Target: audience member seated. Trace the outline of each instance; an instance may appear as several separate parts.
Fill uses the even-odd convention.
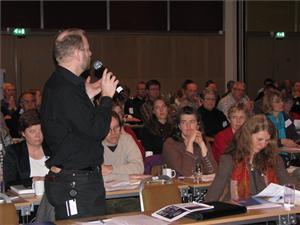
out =
[[[209,89],[215,92],[216,99],[216,103],[218,103],[220,99],[220,94],[219,96],[216,82],[213,81],[213,80],[210,80],[206,81],[206,82],[204,90],[205,89]]]
[[[292,95],[292,84],[290,80],[287,79],[285,80],[280,84],[279,89],[282,94],[283,98],[284,97]]]
[[[145,151],[143,146],[140,140],[139,141],[135,133],[130,126],[126,125],[124,125],[123,123],[122,129],[121,132],[126,133],[132,136],[132,137],[139,148],[140,151],[143,157],[145,156]],[[120,118],[121,118],[122,122],[122,123],[124,122],[123,117],[124,119],[124,113],[122,107],[116,103],[113,103],[112,110],[117,113]]]
[[[35,110],[28,110],[21,115],[20,120],[20,129],[21,133],[25,140],[19,143],[8,146],[4,159],[4,180],[6,188],[7,188],[13,185],[17,185],[22,184],[27,187],[32,185],[32,181],[37,180],[43,180],[45,175],[48,173],[48,169],[45,165],[46,157],[44,153],[45,149],[42,144],[43,142],[43,135],[41,129],[41,122],[39,113]]]
[[[208,192],[205,198],[206,201],[237,201],[250,198],[252,196],[260,192],[270,183],[277,183],[283,185],[287,183],[294,183],[298,189],[300,187],[296,178],[289,175],[284,167],[283,160],[276,154],[277,146],[276,131],[271,122],[267,119],[265,115],[256,115],[251,118],[236,132],[232,143],[225,153],[222,157],[221,155],[219,167],[214,180],[208,190]]]
[[[4,121],[3,120],[2,114],[0,111],[0,124],[1,122],[0,131],[0,145],[1,143],[0,152],[0,179],[1,179],[3,168],[3,160],[6,150],[7,146],[11,144],[12,144],[12,139],[7,128],[4,126],[3,125]]]
[[[140,107],[144,104],[146,95],[146,86],[145,82],[141,81],[137,83],[136,88],[136,94],[134,98],[132,99],[128,99],[126,103],[125,102],[124,112],[126,115],[130,115],[135,118],[139,119],[143,119],[142,118],[140,110]]]
[[[243,103],[238,103],[238,104],[231,107],[228,112],[228,117],[230,124],[231,125],[221,131],[215,136],[212,150],[216,161],[218,164],[222,154],[224,153],[226,149],[230,144],[232,140],[234,134],[244,123],[248,118],[248,112],[246,108]]]
[[[102,165],[102,172],[104,181],[121,180],[128,180],[136,174],[143,174],[144,170],[143,159],[138,147],[131,136],[128,134],[121,132],[122,128],[122,122],[120,118],[116,112],[112,112],[112,117],[110,126],[110,130],[106,137],[102,142],[104,149],[104,162]]]
[[[3,113],[4,119],[9,119],[17,109],[18,108],[17,103],[16,94],[16,90],[15,85],[14,85],[10,83],[4,83],[2,87],[3,89],[3,98],[1,101],[1,112]]]
[[[161,96],[161,85],[159,81],[155,80],[148,80],[146,84],[146,97],[145,102],[142,106],[141,104],[140,110],[143,122],[145,123],[145,122],[149,121],[152,116],[153,102],[156,99]]]
[[[277,86],[275,86],[275,82],[274,80],[270,78],[266,78],[263,83],[263,87],[258,90],[257,93],[256,97],[254,99],[255,102],[263,98],[265,89],[266,89],[270,86],[274,87],[274,89],[277,89]]]
[[[210,174],[215,173],[216,163],[212,154],[211,149],[209,144],[206,140],[202,130],[202,126],[199,114],[197,112],[194,108],[187,106],[180,109],[177,116],[176,121],[176,129],[172,137],[168,138],[165,142],[163,146],[163,151],[162,155],[164,163],[169,167],[176,171],[177,176],[192,176],[196,164],[200,164],[203,174]]]
[[[205,135],[209,137],[214,137],[218,132],[222,130],[229,125],[226,117],[223,113],[223,112],[215,108],[216,106],[216,99],[217,101],[216,93],[214,90],[210,89],[204,89],[201,94],[202,104],[202,106],[198,109],[198,113],[200,114],[202,122],[203,122]]]
[[[28,110],[32,109],[36,109],[36,103],[35,96],[30,91],[26,91],[22,93],[19,98],[19,108],[12,114],[10,118],[5,120],[6,124],[9,129],[10,133],[13,138],[20,138],[21,136],[19,132],[19,119],[22,113],[23,113]]]
[[[244,83],[240,81],[236,81],[231,91],[231,93],[221,99],[216,107],[220,110],[227,116],[227,113],[230,107],[238,103],[244,103],[247,108],[248,108],[249,112],[252,112],[253,108],[253,103],[248,97],[245,93],[246,87],[245,83]]]
[[[284,106],[282,98],[282,94],[279,91],[276,90],[267,92],[263,99],[263,110],[264,112],[267,116],[269,120],[273,123],[277,131],[278,136],[279,140],[281,146],[290,147],[298,147],[297,143],[299,143],[300,141],[300,136],[297,134],[295,126],[290,118],[284,111]]]
[[[168,115],[168,106],[166,102],[163,98],[159,98],[155,100],[154,99],[153,108],[153,113],[151,118],[150,121],[146,122],[144,125],[143,129],[141,131],[141,141],[146,151],[152,151],[154,155],[155,154],[161,154],[164,141],[166,140],[166,138],[170,136],[172,131],[172,126],[171,121]]]
[[[291,111],[291,110],[293,106],[293,98],[290,94],[290,96],[284,96],[283,99],[283,112],[290,117],[293,122],[296,118],[297,120],[297,115]]]
[[[181,108],[187,106],[193,107],[197,109],[198,108],[201,106],[200,100],[198,96],[198,85],[193,81],[188,79],[184,81],[181,87],[182,89],[182,97],[177,99],[175,99],[175,103],[178,103],[177,108]]]
[[[265,86],[262,90],[257,98],[254,102],[254,109],[253,107],[254,114],[262,114],[264,113],[262,109],[263,101],[263,97],[267,92],[275,90],[279,90],[272,84],[269,84]]]
[[[224,94],[223,96],[222,94],[222,98],[228,95],[231,91],[234,85],[235,81],[231,80],[229,80],[226,85],[227,90]]]
[[[299,119],[300,119],[300,82],[295,82],[294,87],[293,93],[293,97],[294,103],[292,108],[291,111],[292,112],[297,115],[293,115],[298,117],[296,118]]]
[[[32,93],[35,97],[36,103],[36,108],[39,110],[41,106],[42,97],[41,92],[39,89],[29,89],[30,93],[31,91]]]

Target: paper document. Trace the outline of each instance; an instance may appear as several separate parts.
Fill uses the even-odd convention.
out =
[[[278,184],[270,183],[265,189],[258,194],[253,197],[259,197],[274,203],[283,203],[284,187],[284,186]],[[300,191],[296,190],[295,191],[295,203],[296,205],[300,205]]]
[[[26,187],[22,185],[12,185],[14,186],[10,186],[10,189],[14,192],[20,195],[25,194],[34,194],[35,192],[33,188],[31,187]]]
[[[104,224],[107,225],[166,225],[170,223],[154,218],[153,217],[141,214],[142,215],[123,216],[116,217],[109,219],[104,220]]]

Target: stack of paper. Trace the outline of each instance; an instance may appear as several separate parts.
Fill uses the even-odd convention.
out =
[[[122,190],[126,190],[135,189],[139,187],[140,181],[133,181],[135,182],[129,181],[112,181],[110,182],[105,182],[104,184],[106,191],[111,191]]]
[[[253,197],[258,197],[266,199],[270,202],[277,203],[283,203],[284,187],[284,186],[278,184],[270,183],[265,189],[258,194]],[[295,191],[295,203],[296,205],[300,205],[300,191],[296,190]]]
[[[102,221],[98,220],[99,221],[95,221],[76,223],[79,225],[104,225],[102,224],[109,225],[129,225],[127,224],[134,225],[165,225],[170,224],[165,222],[146,215],[133,215],[131,216],[123,216],[115,217],[110,219],[106,219]]]
[[[29,187],[27,188],[22,185],[14,185],[10,187],[11,190],[16,193],[20,195],[27,194],[34,194],[35,192],[33,188],[31,187]]]

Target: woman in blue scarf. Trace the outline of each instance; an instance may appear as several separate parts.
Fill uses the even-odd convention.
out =
[[[275,90],[269,90],[265,95],[263,99],[263,108],[262,106],[263,111],[267,116],[269,120],[273,123],[276,128],[280,146],[289,147],[300,147],[299,142],[300,144],[300,136],[297,134],[296,129],[292,120],[284,111],[284,105],[281,93],[279,91]]]

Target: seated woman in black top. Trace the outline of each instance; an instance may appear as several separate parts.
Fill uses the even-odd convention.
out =
[[[152,116],[149,121],[145,122],[144,126],[141,132],[141,140],[143,145],[145,149],[145,151],[152,151],[154,155],[155,154],[160,154],[162,153],[162,149],[163,143],[166,139],[166,138],[170,136],[172,128],[171,121],[169,117],[168,108],[166,101],[161,98],[159,98],[154,101],[153,106],[153,112]]]
[[[203,103],[201,107],[199,107],[198,112],[200,114],[202,122],[203,122],[205,135],[209,137],[213,137],[219,132],[225,128],[229,125],[229,123],[226,117],[223,112],[217,109],[216,106],[217,96],[215,91],[211,89],[204,89],[201,94],[202,103]]]
[[[32,181],[37,180],[43,180],[45,175],[48,173],[48,169],[45,165],[46,158],[42,144],[43,142],[43,135],[41,129],[41,123],[39,113],[35,110],[28,110],[21,115],[20,120],[20,129],[21,133],[25,140],[13,145],[8,146],[6,152],[4,159],[4,180],[6,188],[7,188],[13,185],[17,185],[22,184],[27,187],[32,185]]]

